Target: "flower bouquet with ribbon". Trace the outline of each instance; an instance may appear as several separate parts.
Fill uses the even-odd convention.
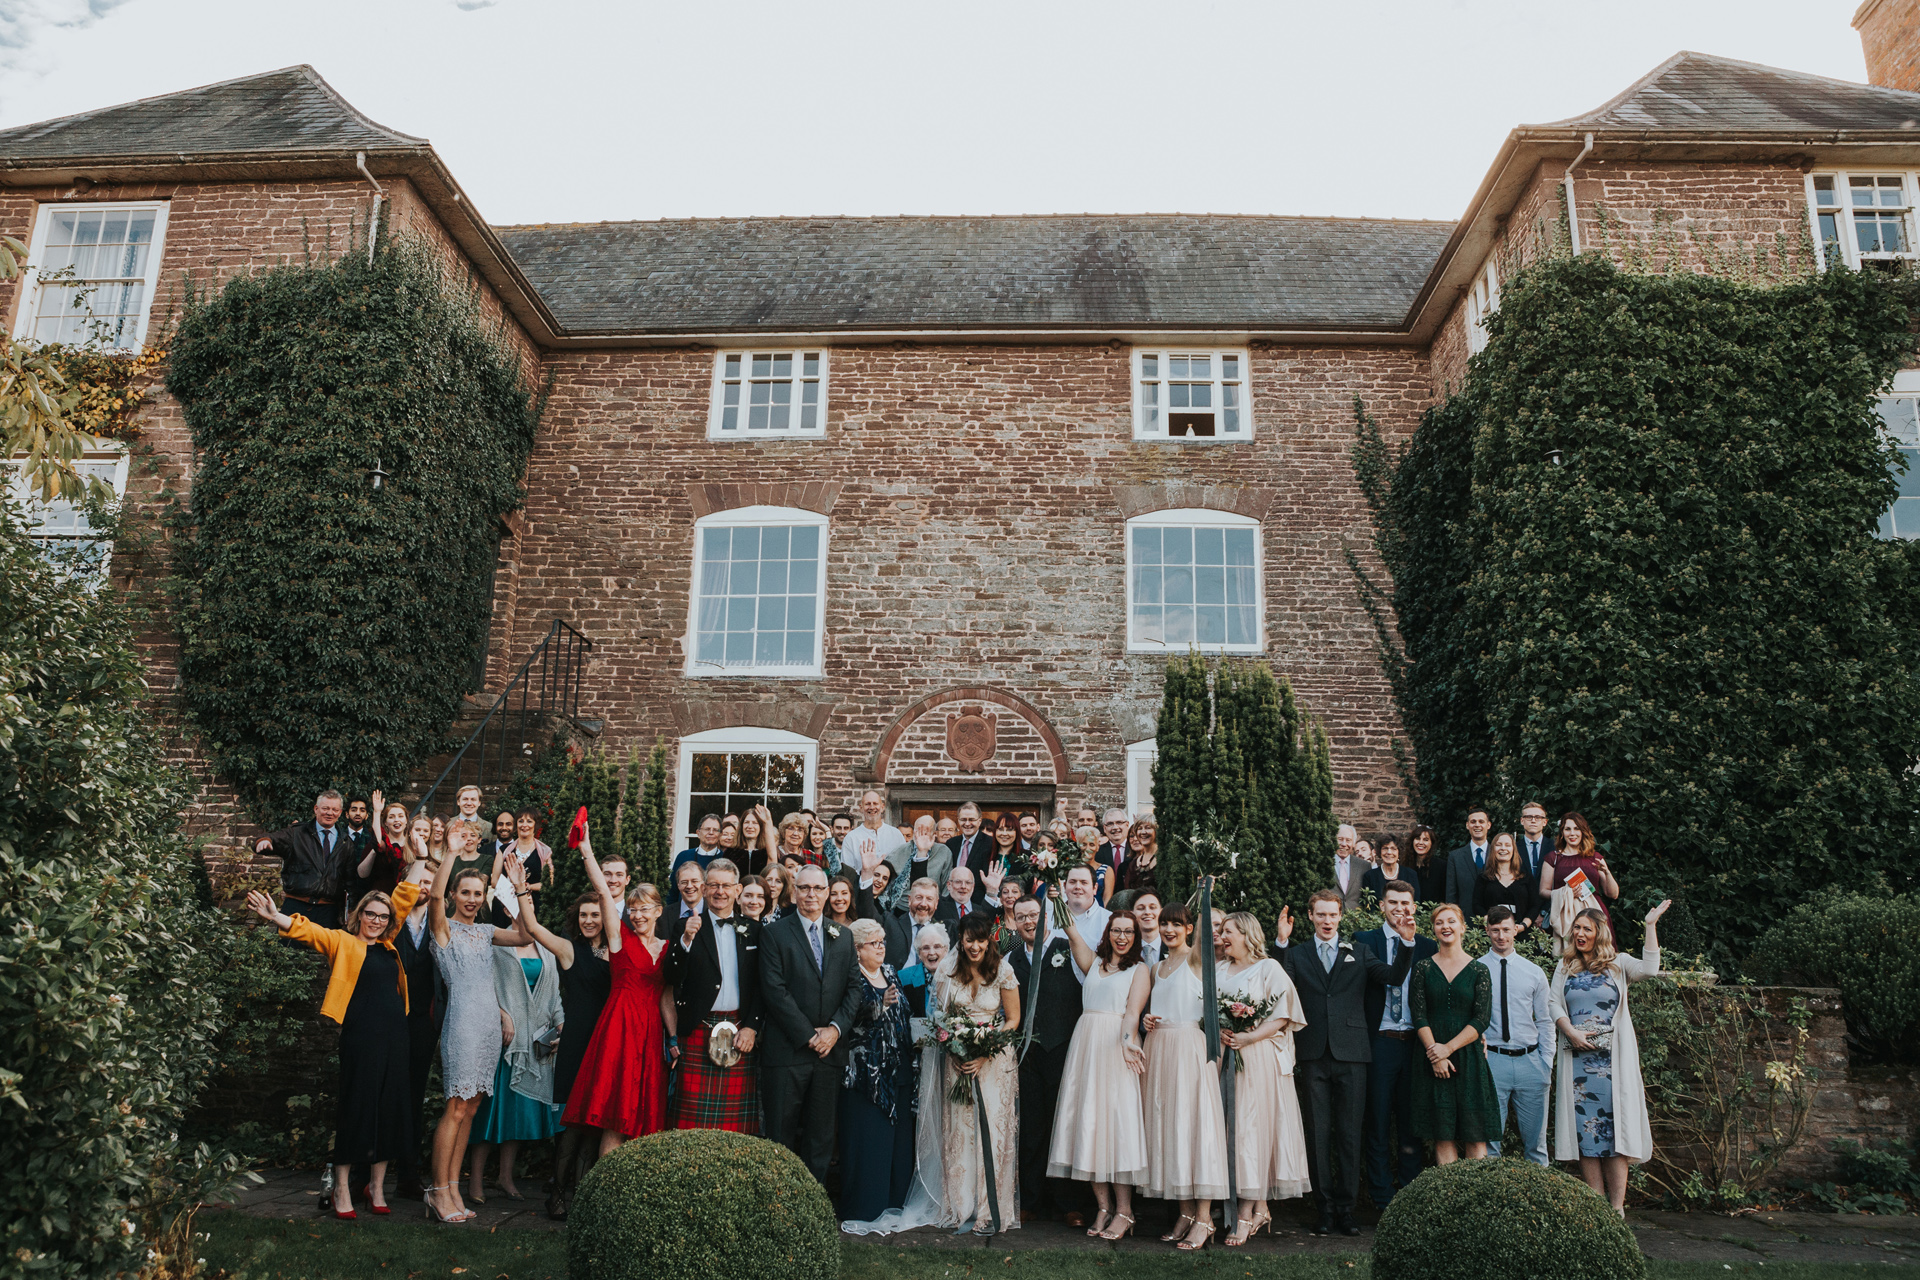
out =
[[[984,1019],[965,1010],[958,1000],[941,1009],[933,1006],[933,1038],[946,1052],[956,1065],[979,1058],[990,1057],[1015,1043],[1017,1036],[1003,1027],[998,1014]],[[948,1093],[949,1102],[958,1106],[972,1107],[975,1093],[975,1078],[956,1070],[954,1082]]]
[[[1250,1031],[1269,1019],[1277,1003],[1276,997],[1269,996],[1257,1001],[1250,1001],[1242,996],[1230,993],[1222,993],[1217,996],[1217,1014],[1219,1024],[1223,1030],[1237,1034]],[[1227,1061],[1235,1072],[1244,1070],[1244,1061],[1238,1051],[1227,1049],[1226,1054]]]
[[[1054,892],[1044,896],[1052,901],[1056,927],[1064,930],[1070,921],[1061,886],[1065,876],[1073,868],[1088,865],[1086,856],[1076,843],[1069,842],[1064,847],[1042,848],[1037,843],[1031,851],[1022,851],[1017,848],[1005,857],[1006,873],[1017,878],[1043,882]]]

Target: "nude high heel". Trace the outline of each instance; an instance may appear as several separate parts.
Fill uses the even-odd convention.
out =
[[[1204,1233],[1197,1244],[1193,1241],[1190,1232],[1188,1237],[1177,1242],[1176,1248],[1182,1251],[1196,1251],[1203,1250],[1211,1240],[1218,1228],[1210,1223],[1203,1226]],[[1195,1227],[1202,1226],[1196,1220]]]
[[[1181,1214],[1176,1222],[1174,1228],[1160,1237],[1161,1241],[1171,1243],[1184,1237],[1195,1221],[1193,1215]]]
[[[1134,1217],[1130,1214],[1116,1212],[1109,1221],[1108,1228],[1100,1233],[1100,1238],[1109,1241],[1116,1241],[1121,1238],[1133,1234],[1134,1224]],[[1122,1218],[1127,1222],[1125,1228],[1118,1230],[1114,1229]]]

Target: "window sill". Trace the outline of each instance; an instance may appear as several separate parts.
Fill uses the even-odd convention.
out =
[[[1215,446],[1253,443],[1254,437],[1250,434],[1245,435],[1172,437],[1135,434],[1132,440],[1137,443],[1162,444],[1177,446]]]
[[[1204,654],[1241,655],[1260,655],[1265,653],[1265,645],[1200,644],[1191,642],[1141,643],[1129,641],[1126,651],[1129,655],[1176,655],[1192,650]]]
[[[823,670],[820,666],[806,667],[720,667],[703,663],[687,665],[683,673],[686,677],[703,679],[816,680],[823,677]]]
[[[821,439],[826,437],[826,430],[801,430],[791,429],[776,431],[765,431],[750,433],[746,431],[723,432],[711,429],[707,432],[707,439],[712,442],[737,443],[757,443],[793,439]]]

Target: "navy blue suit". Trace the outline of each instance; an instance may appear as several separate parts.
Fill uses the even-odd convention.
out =
[[[1388,1036],[1379,1031],[1386,1004],[1386,988],[1369,983],[1364,1001],[1373,1052],[1369,1071],[1365,1128],[1366,1141],[1365,1162],[1370,1193],[1377,1209],[1385,1209],[1397,1189],[1405,1186],[1420,1174],[1424,1160],[1423,1142],[1413,1131],[1411,1104],[1412,1071],[1424,1066],[1424,1052],[1417,1039]],[[1387,962],[1385,927],[1357,933],[1353,943]],[[1418,935],[1411,945],[1414,963],[1435,953],[1438,947],[1431,939]],[[1407,946],[1395,934],[1396,952]],[[1389,1153],[1397,1150],[1397,1160]]]

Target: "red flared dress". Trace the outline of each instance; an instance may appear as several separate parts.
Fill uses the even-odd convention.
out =
[[[668,1072],[661,998],[664,985],[664,947],[659,960],[649,955],[641,939],[623,919],[621,948],[610,955],[611,991],[583,1057],[563,1118],[565,1124],[614,1130],[631,1139],[667,1128]]]

